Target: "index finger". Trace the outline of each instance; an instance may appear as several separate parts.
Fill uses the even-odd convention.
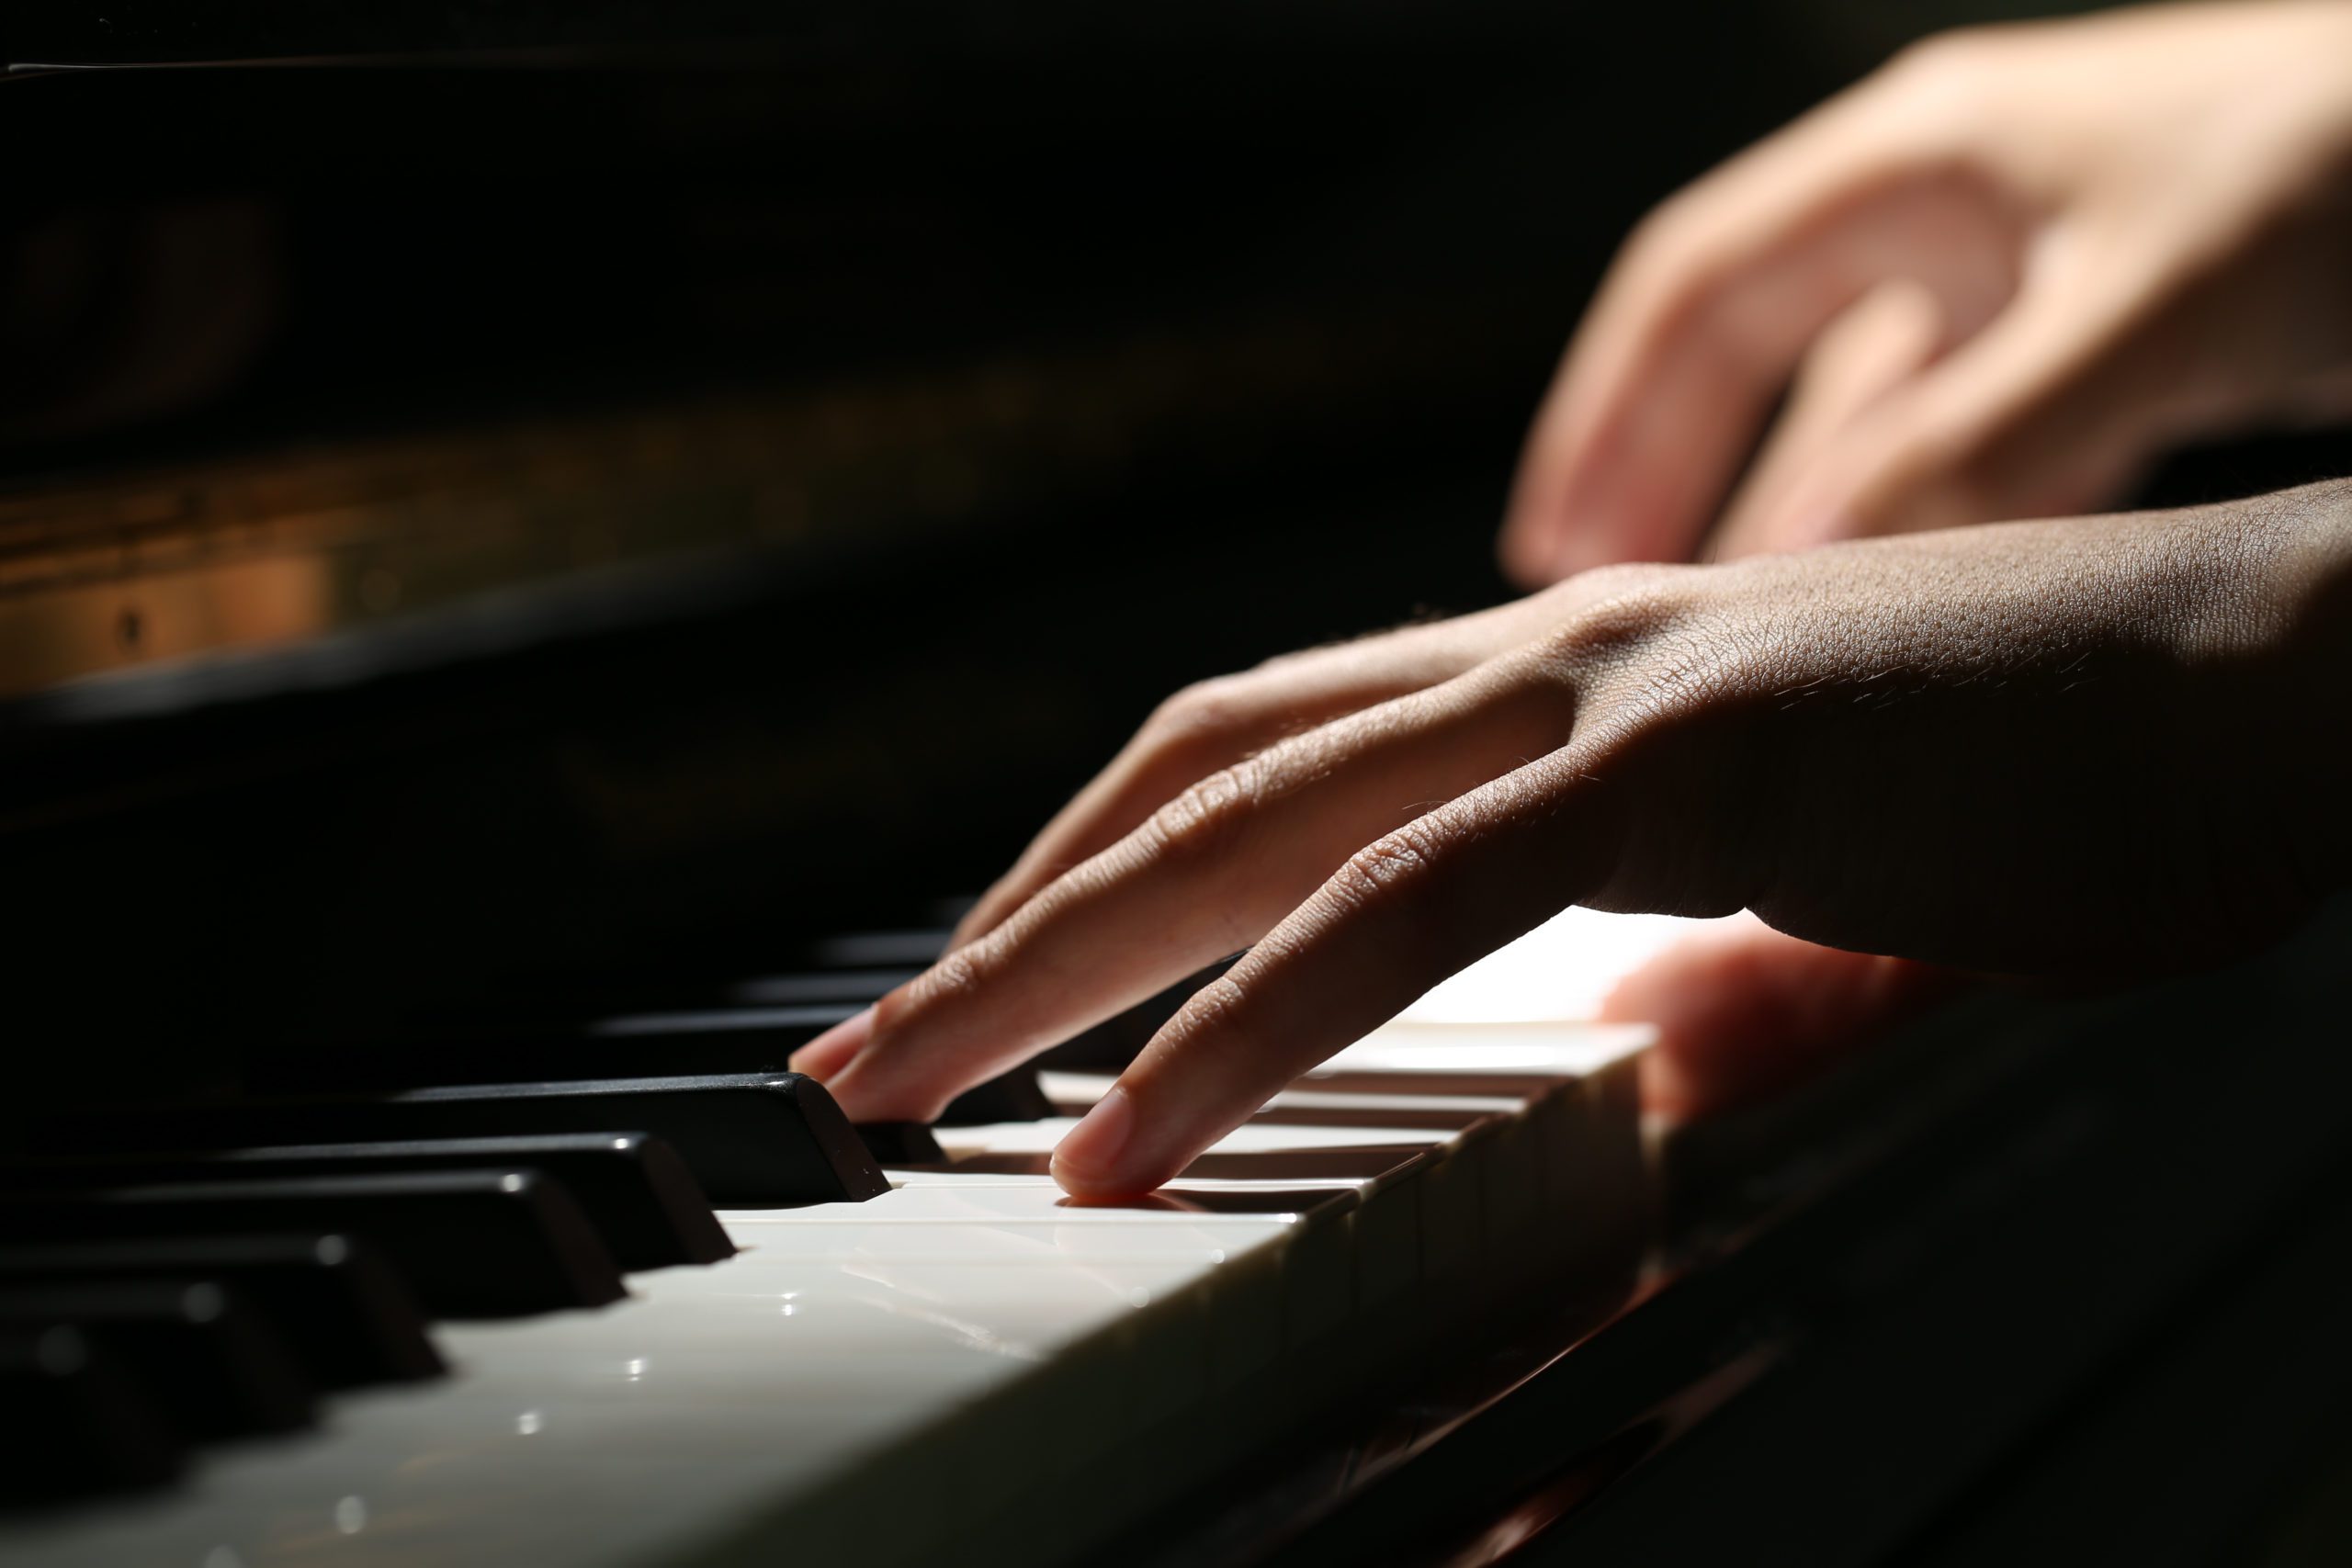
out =
[[[994,931],[956,953],[840,1031],[856,1052],[845,1066],[832,1059],[839,1043],[820,1038],[795,1059],[837,1071],[819,1073],[854,1120],[928,1120],[957,1092],[1148,997],[1212,961],[1252,943],[1355,851],[1434,801],[1450,800],[1560,743],[1572,718],[1572,699],[1557,686],[1478,673],[1378,706],[1272,749],[1189,790],[1134,833],[1056,882]]]
[[[1542,607],[1521,603],[1279,658],[1245,673],[1195,684],[1164,703],[1133,740],[1054,818],[959,923],[950,945],[958,947],[988,932],[1058,876],[1117,842],[1184,787],[1273,743],[1359,710],[1449,680],[1507,646],[1544,614]]]
[[[1619,840],[1600,791],[1571,748],[1529,763],[1361,850],[1224,976],[1203,988],[1157,1036],[1055,1152],[1053,1175],[1072,1194],[1097,1199],[1144,1192],[1170,1179],[1300,1075],[1395,1015],[1441,980],[1608,883]]]

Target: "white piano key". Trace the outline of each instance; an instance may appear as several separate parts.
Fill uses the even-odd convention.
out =
[[[1464,968],[1412,1003],[1400,1016],[1408,1021],[1476,1022],[1518,1021],[1569,1022],[1593,1019],[1615,983],[1670,944],[1719,922],[1667,916],[1627,916],[1572,907],[1512,942]]]
[[[1211,1146],[1211,1153],[1260,1153],[1289,1150],[1390,1145],[1408,1148],[1442,1144],[1445,1134],[1432,1130],[1368,1127],[1272,1126],[1252,1122],[1237,1128]],[[1077,1123],[1075,1118],[1055,1117],[1031,1122],[998,1123],[935,1130],[941,1145],[953,1158],[970,1154],[1049,1154]]]
[[[1306,1076],[1307,1088],[1317,1078],[1350,1071],[1411,1073],[1498,1073],[1577,1077],[1605,1070],[1642,1051],[1655,1037],[1655,1030],[1645,1024],[1557,1024],[1536,1022],[1424,1022],[1399,1019],[1339,1052]]]
[[[322,1435],[208,1454],[193,1485],[159,1498],[37,1524],[0,1540],[0,1562],[77,1565],[134,1562],[334,1564],[576,1562],[602,1568],[698,1555],[906,1564],[956,1557],[1066,1558],[1180,1494],[1236,1430],[1269,1431],[1337,1391],[1408,1362],[1453,1321],[1620,1267],[1645,1207],[1633,1077],[1646,1030],[1566,1024],[1561,964],[1636,951],[1581,919],[1472,971],[1335,1058],[1216,1146],[1221,1155],[1275,1158],[1304,1175],[1188,1176],[1150,1206],[1073,1209],[1042,1174],[945,1171],[894,1172],[895,1190],[865,1204],[727,1213],[741,1253],[722,1264],[633,1276],[634,1298],[608,1311],[447,1327],[440,1336],[458,1371],[447,1382],[339,1398]],[[941,1134],[959,1157],[1043,1156],[1075,1122],[1056,1120]],[[1099,1098],[1105,1076],[1048,1074],[1047,1092],[1064,1105]],[[1463,1127],[1380,1127],[1380,1112],[1463,1113]],[[1198,1213],[1236,1195],[1261,1213]],[[1362,1109],[1367,1125],[1323,1125]]]
[[[1053,1222],[912,1221],[868,1224],[848,1222],[794,1224],[731,1213],[725,1219],[739,1247],[755,1254],[847,1262],[871,1258],[900,1262],[931,1261],[974,1264],[1183,1258],[1207,1264],[1222,1262],[1278,1240],[1286,1225],[1275,1217],[1121,1224]]]
[[[1141,1199],[1118,1202],[1082,1202],[1069,1197],[1047,1179],[1031,1178],[1015,1185],[984,1176],[957,1180],[902,1187],[888,1224],[979,1223],[984,1224],[1025,1224],[1098,1225],[1195,1225],[1210,1216],[1287,1223],[1303,1218],[1309,1210],[1335,1201],[1352,1205],[1354,1190],[1345,1184],[1299,1182],[1258,1186],[1238,1182],[1221,1190],[1172,1187]]]

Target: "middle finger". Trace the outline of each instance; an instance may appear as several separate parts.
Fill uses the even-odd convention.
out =
[[[957,1092],[1144,999],[1210,962],[1252,943],[1320,886],[1351,853],[1400,825],[1558,747],[1568,735],[1574,701],[1563,685],[1493,664],[1423,692],[1386,703],[1275,747],[1188,790],[1121,840],[1053,883],[1003,924],[876,1004],[863,1049],[827,1085],[854,1120],[930,1120]]]

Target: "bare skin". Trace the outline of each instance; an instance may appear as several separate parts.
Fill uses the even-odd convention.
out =
[[[1622,986],[1609,1010],[1660,1026],[1645,1084],[1654,1108],[1696,1114],[1796,1074],[1947,981],[1938,964],[2073,971],[2219,954],[2271,929],[2342,874],[2341,752],[2324,715],[2341,677],[2341,491],[2163,519],[2084,520],[1699,570],[1587,570],[1614,562],[1797,550],[1832,540],[2109,505],[2148,457],[2181,437],[2352,410],[2352,4],[2290,0],[2120,13],[1936,38],[1664,205],[1625,247],[1532,430],[1500,547],[1507,568],[1541,594],[1476,616],[1293,657],[1178,694],[980,901],[943,967],[801,1053],[859,1115],[928,1115],[949,1093],[1238,946],[1252,954],[1165,1031],[1057,1165],[1073,1190],[1109,1193],[1159,1179],[1272,1087],[1453,968],[1562,905],[1761,914],[1669,953]]]
[[[2173,441],[2246,424],[2333,418],[2352,402],[2352,4],[2290,1],[2130,11],[1937,37],[1664,204],[1625,247],[1577,334],[1531,434],[1500,546],[1506,566],[1531,588],[1618,560],[1736,557],[1845,537],[2109,507],[2147,458]],[[1648,1079],[1654,1109],[1695,1112],[1766,1085],[1948,983],[1918,964],[1862,965],[1750,922],[1661,958],[1611,1001],[1613,1013],[1660,1026]],[[1291,733],[1459,670],[1532,612],[1514,607],[1364,650],[1306,655],[1245,682],[1214,682],[1181,696],[1047,829],[964,926],[975,936],[1193,780]]]
[[[1627,243],[1577,336],[1531,433],[1500,545],[1506,568],[1528,587],[1621,559],[1733,557],[1843,537],[2111,507],[2147,461],[2171,443],[2247,426],[2342,418],[2352,403],[2352,4],[2292,0],[2120,12],[1938,36],[1664,204]],[[1766,1088],[1950,984],[1917,965],[1863,965],[1749,923],[1664,955],[1611,999],[1611,1013],[1660,1027],[1645,1081],[1653,1110],[1694,1114]]]
[[[1291,659],[1175,698],[975,916],[973,941],[796,1057],[861,1119],[931,1118],[956,1093],[1240,947],[1249,954],[1180,1011],[1056,1154],[1056,1176],[1074,1193],[1105,1197],[1157,1186],[1300,1073],[1459,968],[1568,904],[1698,915],[1750,909],[1781,934],[1838,948],[1989,971],[2090,973],[2215,959],[2274,932],[2352,870],[2342,802],[2352,781],[2339,694],[2352,671],[2352,485],[2336,483],[2220,508],[1970,528],[1706,566],[1617,568],[1582,575],[1503,610]]]
[[[2172,443],[2256,423],[2344,417],[2352,408],[2352,6],[2338,0],[2284,3],[2164,6],[1934,38],[1663,204],[1623,249],[1577,334],[1530,434],[1500,546],[1506,567],[1531,588],[1606,563],[1802,547],[1828,539],[2111,507],[2142,466]],[[1769,434],[1762,427],[1793,375],[1794,391]]]

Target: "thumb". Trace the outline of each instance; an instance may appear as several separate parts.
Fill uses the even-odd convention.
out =
[[[1604,1021],[1651,1022],[1659,1035],[1643,1068],[1645,1105],[1673,1121],[1693,1120],[1770,1097],[1832,1066],[1957,983],[1954,973],[1928,965],[1821,946],[1779,932],[1749,915],[1672,946],[1623,979],[1602,1005]]]

